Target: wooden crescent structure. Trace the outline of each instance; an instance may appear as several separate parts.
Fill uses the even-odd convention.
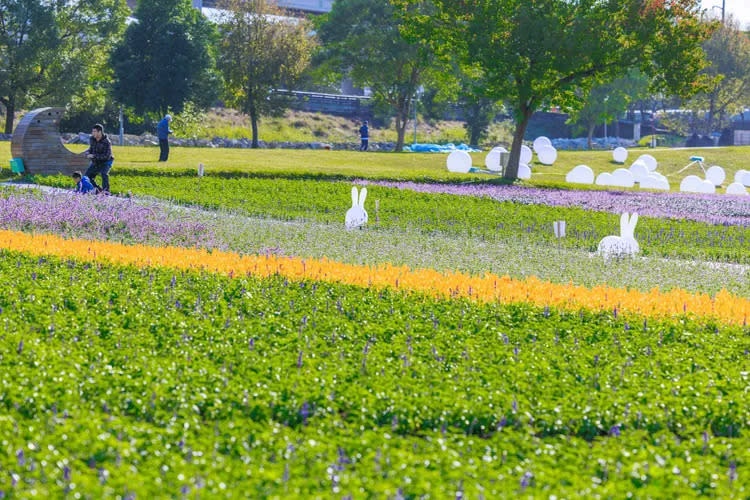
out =
[[[25,172],[29,174],[60,174],[71,175],[75,170],[83,171],[87,168],[90,162],[83,153],[79,154],[74,153],[66,148],[59,131],[60,121],[64,114],[64,108],[48,108],[35,109],[24,116],[18,124],[12,136],[11,151],[14,158],[19,158],[23,160]]]

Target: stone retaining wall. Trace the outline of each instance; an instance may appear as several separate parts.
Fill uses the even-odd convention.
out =
[[[228,139],[217,137],[210,140],[202,139],[188,139],[171,137],[169,146],[178,147],[236,148],[241,149],[251,149],[252,141],[248,139]],[[346,143],[300,142],[274,142],[258,141],[261,149],[309,149],[358,150],[360,145],[359,141]],[[124,144],[130,146],[158,146],[158,140],[155,136],[148,134],[139,136],[125,135]],[[63,139],[69,144],[88,144],[90,135],[85,133],[77,134],[62,134]],[[392,151],[395,147],[395,143],[376,143],[370,142],[370,151]],[[109,138],[115,146],[119,144],[119,136],[115,134],[110,134]]]

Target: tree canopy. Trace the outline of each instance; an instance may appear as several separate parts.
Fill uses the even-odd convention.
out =
[[[115,74],[113,93],[118,101],[133,108],[138,114],[149,112],[165,114],[169,110],[180,113],[188,101],[202,107],[211,106],[221,89],[221,80],[215,69],[214,46],[217,34],[215,26],[206,19],[199,10],[193,8],[190,0],[139,0],[134,16],[136,21],[129,25],[122,40],[111,53],[110,62]]]
[[[219,4],[228,12],[219,28],[223,36],[220,46],[219,66],[224,76],[226,84],[225,96],[228,102],[250,116],[253,136],[252,147],[258,148],[258,121],[261,116],[281,111],[286,107],[287,101],[283,96],[273,91],[283,88],[290,89],[308,66],[316,42],[310,33],[312,26],[304,20],[281,17],[282,13],[274,3],[267,0],[226,0]]]
[[[747,104],[750,100],[750,38],[739,29],[739,23],[730,15],[726,20],[703,45],[709,65],[703,72],[712,79],[706,92],[699,93],[691,102],[693,109],[706,110],[705,118],[698,128],[707,133],[712,132],[726,124],[729,116],[743,109],[743,105]]]
[[[592,138],[596,126],[602,123],[610,123],[615,120],[634,102],[645,97],[649,84],[648,79],[637,70],[633,70],[627,75],[611,82],[594,86],[589,93],[583,105],[571,113],[571,120],[586,130],[588,139],[588,147],[592,148]]]
[[[700,43],[710,34],[711,26],[700,21],[699,0],[393,0],[398,7],[407,36],[416,43],[429,44],[445,59],[457,58],[478,65],[484,73],[487,95],[506,101],[514,113],[516,126],[509,164],[505,176],[516,179],[524,131],[534,111],[552,104],[568,109],[578,108],[594,84],[613,80],[636,67],[652,78],[652,86],[686,96],[700,89],[700,71],[705,65]]]
[[[425,43],[419,40],[408,41],[401,34],[401,20],[395,16],[396,12],[389,0],[336,0],[330,13],[321,16],[317,22],[317,29],[322,45],[318,58],[330,67],[338,76],[349,76],[357,87],[369,87],[375,99],[390,106],[395,112],[396,129],[398,135],[396,150],[401,151],[403,147],[407,122],[410,116],[411,102],[434,64],[433,53]]]
[[[107,71],[106,65],[107,47],[122,33],[127,12],[125,4],[116,0],[79,0],[63,2],[41,2],[37,0],[0,0],[0,102],[6,110],[5,132],[10,134],[13,130],[15,111],[27,106],[58,105],[68,101],[72,95],[79,93],[89,84],[92,77]]]

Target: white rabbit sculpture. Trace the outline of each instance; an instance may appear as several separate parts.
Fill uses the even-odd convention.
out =
[[[363,187],[358,197],[358,191],[356,187],[352,187],[352,207],[346,212],[345,223],[346,229],[353,229],[365,225],[368,221],[368,215],[364,207],[367,194],[367,188]]]
[[[633,213],[631,217],[627,212],[621,215],[621,231],[620,236],[607,236],[601,240],[598,246],[598,253],[607,257],[611,256],[634,255],[640,252],[640,248],[638,243],[634,237],[634,232],[638,219],[638,213]]]

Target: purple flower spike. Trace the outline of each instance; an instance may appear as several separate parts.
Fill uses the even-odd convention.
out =
[[[527,471],[528,472],[525,472],[520,481],[521,490],[523,491],[530,486],[532,477],[533,477],[531,473]]]

